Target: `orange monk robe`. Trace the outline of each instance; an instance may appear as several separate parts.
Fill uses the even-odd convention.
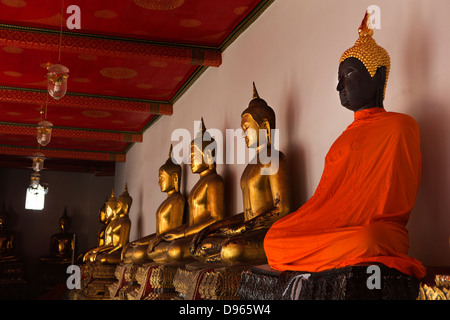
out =
[[[426,270],[420,262],[408,256],[409,240],[406,225],[415,202],[420,180],[421,166],[419,131],[417,123],[409,116],[400,113],[388,112],[380,108],[372,108],[356,112],[354,121],[332,145],[326,157],[323,174],[314,195],[299,209],[274,223],[265,237],[264,248],[270,265],[273,269],[315,272],[363,263],[380,263],[420,279],[425,276]]]

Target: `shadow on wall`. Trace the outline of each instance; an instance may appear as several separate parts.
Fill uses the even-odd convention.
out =
[[[450,264],[449,236],[450,232],[450,219],[448,215],[450,207],[449,193],[450,185],[449,157],[450,153],[450,130],[448,124],[450,117],[450,109],[448,101],[444,102],[433,99],[433,84],[436,80],[431,72],[434,62],[432,41],[434,30],[421,16],[417,9],[412,15],[410,29],[415,31],[409,33],[405,43],[403,65],[403,69],[408,71],[403,79],[406,83],[407,91],[406,104],[410,107],[411,113],[419,124],[421,136],[422,168],[422,176],[416,204],[408,227],[410,235],[411,254],[427,266],[437,266]],[[435,42],[440,45],[439,41]]]
[[[236,192],[237,190],[241,191],[240,182],[240,175],[242,172],[237,172],[233,169],[237,166],[235,165],[226,164],[221,166],[222,170],[218,173],[224,178],[224,197],[225,201],[224,206],[224,211],[225,217],[232,216],[230,215],[238,214],[237,209],[239,207],[237,203]],[[221,131],[224,135],[225,139],[224,138],[223,156],[223,160],[227,159],[227,150],[226,145],[232,143],[232,141],[228,141],[225,133],[228,128],[237,128],[237,124],[240,122],[232,123],[227,116],[224,126]],[[239,176],[239,180],[235,179],[237,174]],[[238,119],[236,116],[236,119],[240,120],[240,115]],[[236,139],[244,139],[239,137]],[[233,151],[236,152],[236,149]]]
[[[282,138],[286,140],[287,149],[284,151],[287,160],[288,170],[288,184],[290,193],[291,205],[291,210],[295,211],[303,205],[306,201],[306,193],[305,178],[306,176],[304,158],[304,149],[298,144],[296,134],[297,136],[298,119],[300,119],[300,115],[301,107],[298,103],[299,90],[300,90],[299,86],[296,86],[296,81],[292,75],[290,84],[290,88],[286,96],[288,97],[286,105],[281,107],[286,108],[286,121],[285,119],[287,136]]]

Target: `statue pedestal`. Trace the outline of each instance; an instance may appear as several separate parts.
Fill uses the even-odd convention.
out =
[[[187,264],[184,268],[179,268],[176,273],[173,283],[175,290],[177,293],[177,299],[184,300],[200,300],[199,287],[206,273],[206,272],[213,271],[213,268],[197,263]]]
[[[413,277],[404,274],[394,269],[379,265],[380,275],[380,288],[369,289],[368,282],[373,283],[369,278],[373,273],[367,271],[368,266],[357,265],[322,272],[310,273],[289,271],[281,272],[267,268],[255,267],[243,273],[238,296],[244,300],[399,300],[416,300],[419,290],[419,280]]]
[[[132,291],[139,286],[136,279],[136,274],[138,267],[137,265],[129,264],[121,264],[116,267],[115,274],[117,282],[109,286],[109,293],[110,299],[117,300],[127,300],[127,294]]]
[[[174,276],[180,266],[164,265],[159,265],[155,263],[149,263],[138,266],[136,273],[136,279],[139,285],[139,286],[132,291],[127,293],[127,300],[166,300],[174,298],[176,294],[173,284]]]
[[[233,266],[223,266],[205,265],[195,263],[187,265],[185,268],[178,270],[174,280],[174,285],[175,289],[178,293],[178,298],[186,300],[230,300],[239,299],[238,292],[242,274],[245,270],[250,270],[250,266],[241,265]]]
[[[75,300],[106,300],[110,299],[109,293],[109,288],[116,280],[115,271],[118,265],[112,264],[86,264],[81,267],[82,271],[81,289],[77,290],[72,290],[69,294],[69,298]]]
[[[0,261],[0,299],[4,300],[23,299],[28,299],[28,284],[25,278],[23,267],[23,263],[17,259],[10,260]]]

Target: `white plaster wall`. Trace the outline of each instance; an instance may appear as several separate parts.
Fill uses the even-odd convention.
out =
[[[130,241],[155,232],[155,211],[165,197],[157,185],[158,168],[166,161],[173,131],[182,127],[193,133],[195,121],[203,117],[207,128],[215,128],[221,130],[239,128],[241,113],[252,98],[252,81],[255,81],[260,95],[275,110],[280,131],[280,149],[288,156],[294,208],[297,208],[313,194],[321,176],[324,158],[331,144],[353,119],[353,114],[340,106],[336,89],[338,61],[344,50],[353,45],[357,38],[357,31],[367,6],[375,4],[381,8],[381,30],[375,30],[374,36],[377,42],[388,50],[392,63],[385,104],[386,110],[406,113],[414,117],[421,127],[423,162],[423,175],[416,205],[408,226],[410,233],[410,254],[429,266],[449,265],[450,203],[449,191],[450,179],[450,147],[448,123],[450,119],[450,110],[447,92],[450,87],[449,67],[450,39],[448,35],[447,15],[450,5],[448,0],[401,0],[365,1],[357,0],[323,1],[277,0],[224,52],[222,65],[218,68],[209,68],[174,105],[174,115],[161,119],[145,132],[143,143],[135,144],[128,154],[126,163],[117,165],[115,187],[121,193],[126,182],[134,201],[131,211],[132,228]],[[227,211],[231,214],[242,211],[242,199],[238,182],[245,165],[218,165],[218,172],[225,178],[227,189]],[[185,165],[181,190],[187,195],[198,178]]]

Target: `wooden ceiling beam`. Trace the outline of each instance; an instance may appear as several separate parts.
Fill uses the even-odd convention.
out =
[[[145,100],[109,97],[102,96],[84,95],[67,92],[63,98],[57,100],[53,99],[48,99],[48,105],[51,106],[76,108],[93,110],[110,111],[135,112],[163,115],[173,115],[173,108],[172,104]],[[0,93],[1,101],[15,103],[21,103],[41,105],[45,104],[47,100],[47,91],[43,90],[13,87],[0,86]]]
[[[143,133],[129,133],[106,131],[93,130],[71,129],[66,128],[54,127],[52,131],[52,137],[62,137],[73,138],[88,139],[104,141],[112,141],[135,142],[143,142]],[[31,136],[36,136],[36,129],[37,125],[26,125],[6,123],[0,123],[0,134],[7,134]]]
[[[207,47],[168,43],[161,43],[132,39],[108,37],[78,33],[76,35],[65,32],[61,40],[61,52],[65,53],[84,54],[117,58],[136,58],[145,61],[156,60],[186,64],[205,66],[219,67],[222,63],[221,52],[219,49]],[[28,28],[25,30],[17,26],[12,25],[0,24],[0,45],[5,46],[52,51],[58,51],[60,46],[60,35],[53,30],[33,28]]]
[[[44,154],[46,158],[82,160],[103,161],[126,162],[126,154],[121,153],[99,152],[84,151],[72,150],[64,150],[58,149],[44,148],[39,151]],[[0,145],[0,154],[4,155],[8,155],[30,157],[36,152],[36,148],[16,147],[10,146]]]

